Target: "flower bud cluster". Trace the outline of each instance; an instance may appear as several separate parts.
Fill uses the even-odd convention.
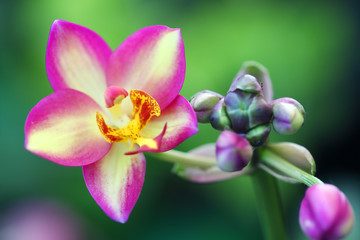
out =
[[[304,122],[305,112],[303,106],[297,101],[291,98],[281,98],[268,103],[264,98],[260,83],[255,77],[248,74],[245,74],[235,79],[229,92],[224,97],[217,93],[205,90],[194,95],[190,100],[192,106],[196,113],[198,121],[202,123],[210,123],[212,127],[220,131],[229,130],[233,131],[238,134],[243,134],[253,147],[257,147],[262,145],[266,142],[271,130],[271,124],[277,133],[284,134],[292,134],[299,130]]]
[[[294,133],[303,125],[305,112],[303,107],[296,100],[289,98],[283,98],[272,101],[272,85],[266,69],[262,66],[253,62],[247,62],[243,67],[233,81],[227,94],[223,96],[215,92],[205,90],[194,95],[190,100],[190,102],[196,114],[198,122],[203,123],[210,123],[213,128],[220,131],[224,131],[219,137],[216,144],[216,153],[219,168],[225,171],[238,171],[245,167],[252,158],[253,148],[259,147],[265,144],[269,136],[272,124],[275,131],[281,134],[290,134]]]
[[[271,129],[270,124],[273,115],[271,107],[265,100],[262,94],[261,86],[257,79],[254,76],[246,74],[235,79],[229,92],[224,97],[214,92],[208,91],[203,91],[196,94],[189,100],[196,113],[199,122],[204,123],[209,122],[212,126],[214,128],[221,131],[230,130],[238,134],[243,134],[252,146],[256,147],[261,145],[266,142]]]
[[[305,110],[299,102],[291,98],[283,98],[272,100],[272,85],[267,70],[261,65],[255,62],[246,62],[238,73],[225,96],[209,91],[202,91],[190,98],[190,103],[195,111],[198,121],[202,123],[210,123],[214,129],[222,131],[216,142],[215,149],[218,170],[200,169],[198,179],[226,179],[229,175],[221,175],[224,174],[245,174],[252,171],[255,166],[261,168],[276,177],[284,181],[293,183],[300,182],[309,186],[301,203],[299,215],[299,221],[302,229],[307,236],[315,240],[331,239],[336,240],[345,237],[351,230],[354,224],[354,212],[346,196],[336,187],[330,184],[325,184],[314,176],[315,170],[315,162],[309,151],[297,144],[287,143],[266,144],[272,126],[275,131],[280,134],[292,134],[298,131],[304,124]],[[207,149],[206,155],[211,151]]]

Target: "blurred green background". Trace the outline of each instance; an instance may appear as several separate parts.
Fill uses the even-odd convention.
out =
[[[275,98],[293,97],[302,103],[307,112],[305,125],[296,135],[282,136],[272,133],[271,141],[289,141],[298,143],[309,149],[317,162],[317,174],[323,181],[337,185],[348,196],[359,220],[360,212],[360,181],[358,164],[359,108],[358,92],[360,71],[359,56],[360,29],[359,20],[359,5],[350,1],[333,2],[325,1],[237,1],[145,0],[123,1],[113,0],[91,1],[64,0],[60,1],[34,0],[0,1],[0,92],[1,103],[0,122],[0,234],[6,224],[12,211],[31,201],[43,200],[56,202],[69,210],[83,239],[253,239],[262,239],[251,181],[249,176],[212,184],[198,185],[185,181],[170,173],[172,165],[147,157],[147,174],[142,193],[127,223],[119,224],[109,219],[94,202],[87,190],[83,180],[81,168],[62,167],[25,151],[23,127],[27,114],[38,101],[53,92],[47,79],[45,67],[45,55],[50,25],[57,18],[83,25],[97,32],[114,49],[129,35],[143,27],[158,24],[181,28],[184,41],[187,65],[185,82],[181,94],[187,98],[201,90],[208,89],[224,94],[244,61],[255,60],[266,66],[272,78]],[[298,224],[298,210],[305,186],[280,183],[281,191],[290,239],[306,239]],[[202,144],[215,141],[219,133],[205,125],[201,125],[199,133],[176,148],[185,151]],[[360,224],[356,222],[353,231],[346,239],[360,239]]]

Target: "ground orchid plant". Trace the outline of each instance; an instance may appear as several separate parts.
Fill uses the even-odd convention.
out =
[[[175,163],[173,172],[183,178],[198,183],[214,182],[248,174],[252,176],[266,239],[286,239],[283,216],[275,178],[292,183],[304,183],[309,187],[301,204],[299,217],[301,228],[311,239],[341,239],[351,230],[354,218],[351,206],[343,193],[333,185],[323,183],[315,176],[315,162],[307,149],[294,143],[269,143],[268,139],[271,129],[281,134],[293,134],[304,124],[305,110],[299,102],[290,98],[272,99],[272,86],[267,70],[257,62],[246,62],[236,76],[225,96],[215,92],[204,90],[194,95],[189,102],[179,94],[185,75],[185,58],[183,42],[179,29],[172,29],[165,26],[152,26],[141,29],[130,36],[114,51],[94,32],[84,27],[57,19],[51,27],[46,57],[46,67],[49,80],[55,92],[41,100],[30,112],[25,123],[25,148],[34,153],[58,164],[69,166],[82,166],[86,185],[91,195],[104,212],[112,219],[122,223],[126,222],[140,194],[145,176],[145,158],[143,152],[155,152],[154,157]],[[198,131],[197,122],[210,124],[215,129],[221,131],[216,144],[206,144],[186,153],[171,149]]]

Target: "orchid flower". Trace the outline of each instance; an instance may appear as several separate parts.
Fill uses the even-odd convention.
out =
[[[91,195],[104,212],[115,221],[125,223],[139,196],[143,185],[145,174],[145,158],[143,152],[163,152],[171,149],[197,132],[197,121],[194,111],[186,99],[179,94],[185,75],[185,59],[183,42],[179,29],[172,29],[165,26],[152,26],[141,29],[130,36],[113,52],[102,38],[90,29],[62,20],[56,20],[51,27],[46,56],[46,69],[50,83],[55,92],[41,100],[30,112],[25,123],[25,149],[56,163],[67,166],[82,166],[86,185]]]

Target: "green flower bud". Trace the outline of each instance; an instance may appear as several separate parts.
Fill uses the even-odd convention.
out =
[[[263,97],[264,96],[259,95],[254,97],[252,102],[251,103],[248,108],[249,116],[249,128],[251,129],[255,127],[256,126],[269,123],[272,117],[272,113],[271,108],[266,102]]]
[[[235,85],[236,89],[239,89],[245,92],[257,94],[261,92],[262,90],[262,89],[259,83],[255,77],[251,75],[247,74],[240,76],[239,77],[235,79],[233,84]]]
[[[298,179],[294,178],[294,175],[302,175],[295,169],[299,169],[309,174],[314,175],[316,170],[316,165],[314,160],[310,152],[304,147],[295,143],[285,142],[280,143],[270,143],[256,149],[255,154],[255,158],[258,165],[260,167],[279,179],[286,182],[293,183],[299,183]]]
[[[194,110],[197,117],[198,122],[203,123],[208,123],[210,120],[210,114],[213,109],[215,106],[223,96],[215,92],[205,90],[195,94],[195,95],[190,98],[190,103]]]
[[[253,61],[248,61],[243,64],[240,70],[234,79],[234,80],[229,90],[229,91],[233,91],[237,88],[236,84],[238,79],[247,74],[248,74],[256,78],[257,81],[261,87],[262,91],[261,92],[267,102],[271,101],[273,96],[273,92],[271,80],[269,76],[269,74],[267,70],[264,66],[257,62]]]
[[[234,90],[236,91],[228,92],[224,99],[225,104],[226,106],[226,110],[231,121],[233,130],[238,133],[244,133],[248,130],[249,126],[248,106],[251,104],[252,100],[254,97],[254,95],[249,93],[244,92],[240,90]]]
[[[271,119],[272,113],[270,108],[261,95],[249,93],[238,89],[234,91],[228,92],[224,99],[225,104],[227,113],[231,121],[232,129],[237,133],[246,133],[251,129],[259,125],[268,124]]]
[[[299,130],[304,123],[305,112],[303,107],[300,103],[293,99],[289,98],[283,98],[275,100],[271,104],[271,106],[273,113],[274,118],[272,123],[275,131],[281,134],[292,134]]]
[[[268,125],[261,125],[256,127],[252,129],[246,134],[246,138],[250,143],[252,146],[257,147],[263,145],[267,140],[271,130],[271,128],[270,124],[266,124]]]
[[[226,108],[224,103],[224,99],[221,99],[215,106],[211,112],[210,115],[210,122],[213,128],[219,130],[224,130],[231,129],[231,123],[229,118],[226,112]]]

